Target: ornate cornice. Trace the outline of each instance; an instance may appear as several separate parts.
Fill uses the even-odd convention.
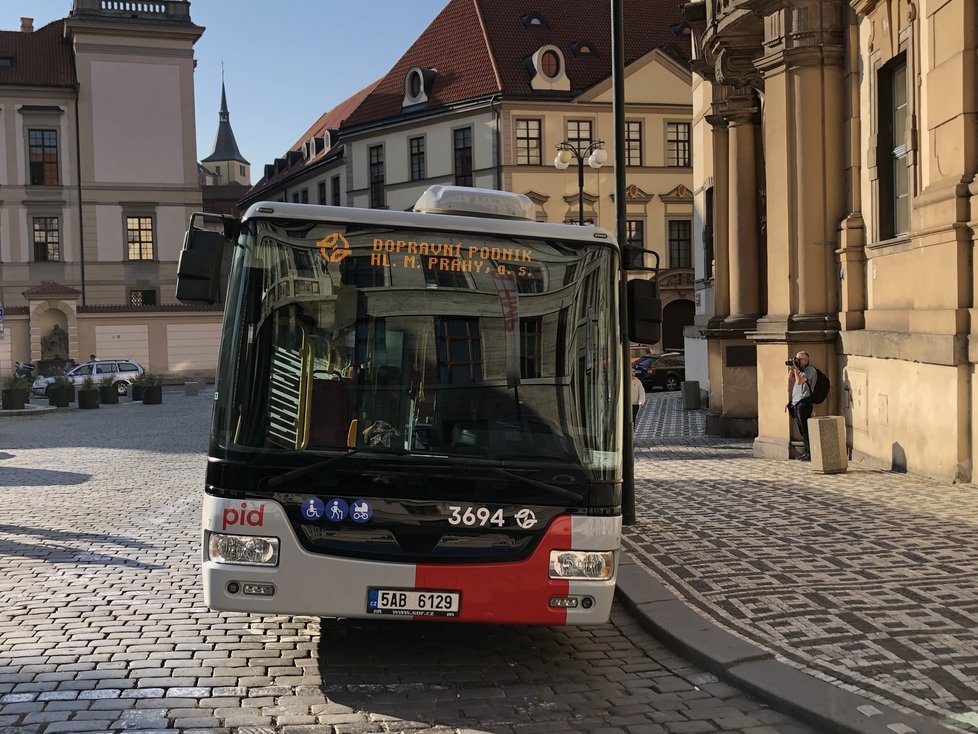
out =
[[[761,56],[761,46],[751,46],[747,47],[724,45],[720,45],[714,55],[714,70],[716,81],[721,84],[737,87],[763,88],[763,80],[754,62]]]
[[[713,110],[728,123],[738,124],[743,123],[758,123],[760,119],[760,105],[756,94],[753,89],[728,86],[716,86],[714,90]]]
[[[842,65],[844,57],[849,8],[845,0],[756,0],[756,8],[764,14],[764,53],[757,65],[761,71],[768,72],[786,65]]]
[[[714,82],[740,88],[763,89],[763,75],[787,66],[840,65],[844,63],[846,32],[851,3],[863,12],[880,0],[705,0],[704,12],[698,12],[699,4],[692,4],[698,9],[690,13],[690,23],[697,52],[694,66],[697,73]]]

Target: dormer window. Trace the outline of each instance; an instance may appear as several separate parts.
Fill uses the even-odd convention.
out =
[[[577,56],[593,56],[597,55],[592,44],[589,42],[584,40],[580,40],[572,43],[570,48],[573,54]]]
[[[521,17],[521,21],[525,29],[549,29],[549,25],[543,16],[538,12],[531,12]]]
[[[553,45],[546,45],[537,50],[529,60],[527,66],[531,74],[531,87],[536,90],[570,91],[570,83],[565,70],[564,58],[560,49]]]
[[[436,69],[413,67],[407,73],[405,78],[404,97],[401,107],[406,107],[426,103],[429,99],[436,74]]]

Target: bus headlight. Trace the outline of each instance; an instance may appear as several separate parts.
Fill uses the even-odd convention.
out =
[[[578,579],[601,580],[611,579],[614,569],[614,553],[610,551],[601,552],[593,551],[551,551],[549,577],[557,579]]]
[[[211,561],[228,564],[274,566],[278,564],[279,542],[277,538],[260,536],[246,536],[215,533],[210,533],[208,543],[208,556]]]

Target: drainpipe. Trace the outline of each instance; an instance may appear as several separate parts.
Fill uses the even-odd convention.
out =
[[[75,87],[75,97],[76,173],[78,197],[78,227],[80,262],[81,294],[81,305],[86,306],[85,258],[82,195],[80,148],[81,144],[80,129],[80,114],[79,110],[80,100],[80,85],[76,80]]]

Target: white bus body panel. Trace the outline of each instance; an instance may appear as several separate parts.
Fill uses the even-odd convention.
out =
[[[553,521],[529,558],[521,562],[438,564],[382,562],[311,553],[302,547],[281,505],[273,501],[223,499],[206,494],[203,509],[204,547],[203,579],[206,605],[212,610],[354,618],[373,617],[367,608],[368,588],[461,592],[461,609],[458,617],[433,619],[448,621],[572,625],[602,624],[608,620],[615,588],[615,575],[604,581],[549,579],[550,550],[614,550],[616,574],[622,517],[593,517],[561,515]],[[274,567],[226,564],[208,561],[207,531],[230,534],[267,536],[279,539],[279,564]],[[243,583],[272,583],[276,592],[271,596],[246,596],[241,590]],[[574,608],[552,608],[552,597],[573,598]],[[229,594],[228,583],[236,582],[239,592]],[[422,616],[407,615],[396,619],[428,619]]]

